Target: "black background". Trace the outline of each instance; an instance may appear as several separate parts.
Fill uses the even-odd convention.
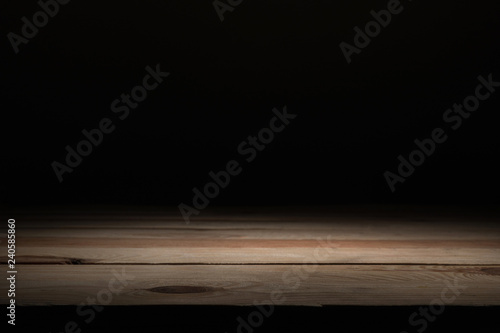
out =
[[[399,155],[407,156],[415,147],[413,140],[427,138],[434,128],[443,126],[442,113],[474,92],[478,76],[492,73],[494,80],[500,81],[498,32],[500,24],[498,8],[493,2],[439,1],[401,2],[404,8],[348,65],[338,45],[343,41],[353,44],[354,26],[363,27],[371,19],[370,10],[386,9],[387,1],[246,1],[225,15],[224,23],[219,20],[211,1],[150,1],[73,1],[61,7],[59,12],[16,56],[7,38],[2,38],[1,89],[6,155],[4,202],[11,204],[102,204],[175,205],[192,200],[192,187],[202,187],[210,179],[207,173],[223,169],[227,161],[238,157],[237,144],[267,126],[274,107],[286,107],[298,117],[226,187],[210,205],[275,205],[365,203],[485,203],[498,203],[498,115],[498,90],[455,132],[447,128],[448,139],[392,194],[383,177],[385,170],[396,172]],[[50,164],[54,161],[64,162],[66,144],[74,147],[83,137],[80,131],[97,127],[100,119],[109,117],[117,127],[88,157],[60,184]],[[158,64],[172,74],[122,122],[109,110],[112,101],[142,82],[146,67]],[[22,16],[31,17],[39,8],[35,1],[11,1],[1,6],[3,36],[10,32],[20,33]]]
[[[442,113],[474,92],[478,76],[493,73],[494,81],[500,81],[499,9],[495,1],[431,0],[402,1],[404,10],[347,65],[338,44],[344,41],[352,44],[355,26],[363,27],[371,19],[370,10],[386,9],[387,1],[320,0],[244,1],[220,21],[210,1],[136,0],[118,1],[72,0],[26,45],[15,55],[7,38],[1,38],[0,79],[1,108],[3,116],[2,203],[9,206],[102,204],[175,206],[192,199],[192,187],[201,187],[209,180],[208,172],[222,170],[229,159],[238,159],[237,144],[268,125],[272,109],[287,106],[289,112],[299,115],[253,162],[243,165],[243,171],[211,202],[211,206],[313,205],[358,204],[498,204],[498,114],[500,102],[497,91],[456,131],[447,130],[448,140],[392,194],[384,179],[384,170],[396,172],[398,154],[406,156],[415,148],[413,140],[426,138],[434,128],[443,126]],[[414,308],[326,308],[320,309],[283,308],[269,329],[308,327],[310,323],[326,324],[333,317],[346,333],[385,324],[388,331],[403,331]],[[252,309],[187,307],[173,308],[130,307],[126,316],[162,331],[169,326],[197,331],[212,319],[224,323],[212,329],[230,331],[236,314],[244,315]],[[81,130],[95,128],[103,117],[112,118],[117,128],[60,184],[51,167],[53,160],[64,162],[66,144],[74,147],[82,138]],[[158,64],[171,75],[122,122],[109,110],[112,101],[142,82],[146,67]],[[0,6],[2,36],[10,32],[21,33],[21,16],[31,17],[39,8],[35,1],[3,1]],[[435,328],[459,327],[463,318],[486,329],[493,322],[492,309],[451,308]],[[74,312],[74,308],[25,308],[26,318],[18,317],[21,323],[37,316],[42,327],[58,331]],[[125,309],[112,306],[92,328],[115,328]],[[176,313],[166,325],[154,320],[166,310]],[[305,327],[289,319],[296,317],[305,312]]]

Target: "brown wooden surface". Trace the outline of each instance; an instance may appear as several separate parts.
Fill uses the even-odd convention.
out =
[[[16,219],[17,303],[23,305],[78,304],[107,287],[114,272],[122,270],[135,277],[110,303],[120,305],[143,304],[202,304],[251,305],[255,302],[269,302],[273,291],[282,290],[287,305],[403,305],[426,304],[439,297],[448,282],[464,286],[453,305],[500,305],[500,225],[497,218],[488,214],[470,214],[391,211],[373,214],[365,210],[336,212],[275,211],[214,213],[200,216],[187,225],[175,212],[153,211],[144,212],[111,210],[97,213],[87,210],[54,215],[42,214],[20,214]],[[5,264],[7,259],[5,250],[0,259]],[[292,288],[291,277],[300,284]],[[6,295],[2,292],[1,303],[7,302]]]

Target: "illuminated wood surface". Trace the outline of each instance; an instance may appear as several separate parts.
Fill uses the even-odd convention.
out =
[[[440,296],[450,283],[459,287],[459,292],[453,300],[453,305],[500,305],[500,225],[495,217],[485,214],[432,213],[413,211],[348,210],[340,212],[275,209],[256,213],[232,209],[227,212],[201,214],[187,225],[175,211],[150,210],[146,213],[139,211],[77,211],[55,214],[22,214],[16,217],[17,303],[27,305],[79,304],[88,297],[95,297],[99,292],[104,293],[117,271],[131,278],[112,298],[109,304],[122,305],[158,304],[249,305],[263,302],[290,305],[403,305],[427,304]],[[7,263],[5,250],[0,261]],[[2,294],[1,303],[7,302],[6,295]]]

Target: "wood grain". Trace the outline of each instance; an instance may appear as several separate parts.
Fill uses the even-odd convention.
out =
[[[110,304],[119,305],[189,304],[252,305],[256,303],[274,303],[284,305],[407,305],[428,304],[435,299],[441,299],[442,292],[447,299],[455,296],[453,305],[500,305],[500,267],[393,265],[320,265],[316,266],[270,265],[157,265],[100,265],[96,266],[72,265],[24,265],[20,271],[18,302],[23,305],[40,305],[93,303],[100,304],[97,300],[98,293],[106,294],[115,272],[127,275],[131,278],[119,293],[112,293]],[[447,282],[460,287],[457,295],[447,288]],[[280,291],[284,296],[275,297]],[[89,302],[88,297],[95,300]]]
[[[27,305],[79,304],[107,287],[115,271],[124,271],[135,277],[119,294],[113,296],[112,305],[175,304],[251,305],[255,302],[267,302],[272,292],[281,288],[286,299],[284,305],[404,305],[427,304],[440,296],[447,283],[457,283],[466,287],[453,301],[453,305],[500,305],[500,224],[495,214],[458,214],[451,211],[428,213],[417,209],[388,211],[362,209],[358,212],[350,209],[335,212],[292,210],[284,213],[282,209],[256,211],[228,209],[226,213],[212,213],[196,218],[188,226],[175,212],[162,210],[120,212],[115,210],[93,212],[89,209],[55,214],[20,214],[16,219],[16,261],[18,272],[18,303]],[[5,264],[8,260],[4,251],[0,256],[0,261]],[[289,286],[297,278],[300,283],[295,289]],[[3,293],[0,297],[2,303],[8,302]]]

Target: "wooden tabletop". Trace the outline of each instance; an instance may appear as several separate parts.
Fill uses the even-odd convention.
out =
[[[388,209],[359,209],[331,210],[278,208],[272,209],[230,209],[201,214],[187,225],[176,211],[157,209],[138,210],[114,209],[95,211],[90,208],[53,213],[29,213],[16,215],[16,302],[21,305],[77,305],[83,302],[99,304],[127,305],[182,304],[217,305],[251,305],[263,303],[282,305],[409,305],[428,304],[433,301],[456,305],[500,305],[500,224],[497,216],[478,212],[467,213],[450,210]],[[8,260],[5,248],[0,259],[5,264]],[[6,293],[1,293],[0,301],[7,304]],[[6,234],[2,234],[2,244],[6,243]]]

